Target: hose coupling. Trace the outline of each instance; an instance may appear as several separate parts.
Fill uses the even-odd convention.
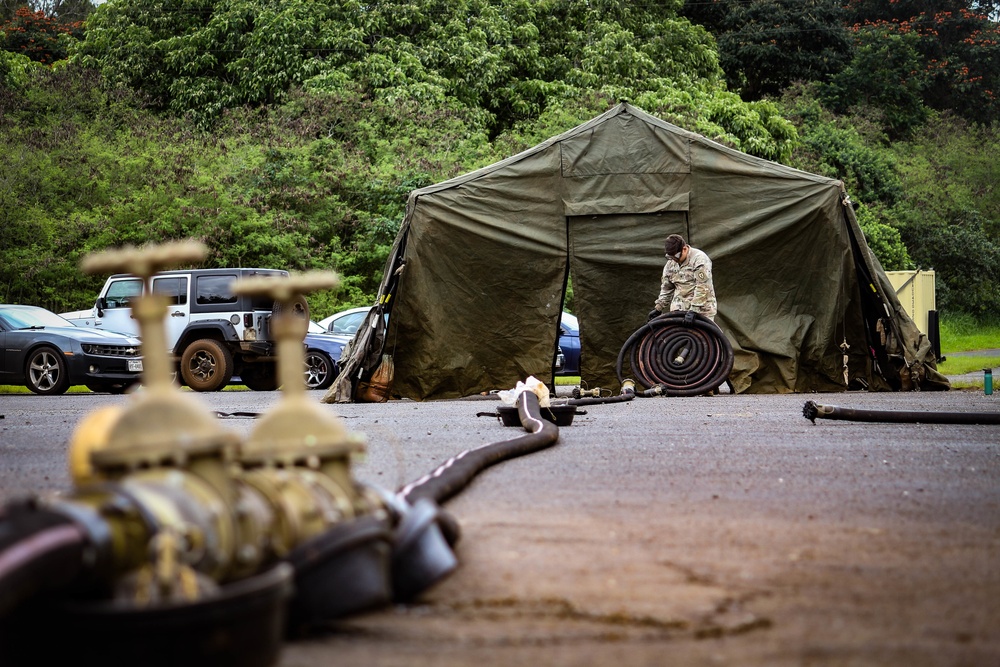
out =
[[[674,364],[679,365],[683,364],[686,358],[690,351],[688,346],[686,346],[681,349],[680,353],[676,356],[674,360]]]

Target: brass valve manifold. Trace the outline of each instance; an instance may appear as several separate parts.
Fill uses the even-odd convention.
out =
[[[334,273],[316,273],[284,278],[258,278],[241,281],[235,288],[244,294],[265,294],[285,306],[272,315],[271,330],[277,341],[282,400],[260,419],[244,443],[189,394],[184,393],[172,382],[165,335],[166,302],[150,291],[152,275],[165,268],[198,262],[207,254],[204,245],[186,241],[143,249],[127,249],[89,257],[83,264],[87,272],[129,272],[144,279],[145,291],[132,310],[140,325],[144,357],[143,388],[129,399],[127,407],[97,410],[82,421],[71,441],[70,462],[76,491],[57,503],[76,516],[86,516],[90,525],[101,524],[108,543],[114,594],[140,606],[164,599],[191,600],[211,594],[218,584],[252,575],[336,525],[362,515],[388,516],[378,494],[356,483],[350,472],[351,459],[364,451],[363,439],[347,431],[341,421],[307,398],[302,372],[307,321],[292,305],[306,293],[338,284]]]

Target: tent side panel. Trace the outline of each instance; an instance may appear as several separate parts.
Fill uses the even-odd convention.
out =
[[[844,221],[858,241],[860,252],[860,259],[865,265],[864,271],[873,279],[873,284],[868,287],[878,295],[882,308],[889,313],[882,323],[885,339],[884,345],[879,335],[879,343],[890,361],[891,368],[882,368],[884,374],[893,373],[892,382],[905,390],[921,389],[936,390],[950,390],[950,381],[936,369],[936,359],[929,338],[919,330],[912,318],[907,314],[882,266],[866,243],[852,207],[847,205],[844,209]]]
[[[839,346],[845,334],[862,346],[865,332],[857,329],[856,317],[845,311],[851,291],[858,289],[853,273],[849,238],[841,221],[839,183],[828,179],[803,179],[785,169],[771,169],[766,161],[748,163],[727,153],[696,146],[693,152],[694,173],[691,200],[691,243],[705,250],[711,257],[719,306],[717,321],[731,338],[737,353],[733,380],[737,390],[764,393],[844,389]]]
[[[411,214],[404,273],[392,315],[386,350],[395,353],[395,394],[416,399],[454,398],[499,388],[510,388],[531,374],[546,382],[551,381],[566,262],[566,231],[559,191],[558,149],[552,149],[456,188],[421,196]]]

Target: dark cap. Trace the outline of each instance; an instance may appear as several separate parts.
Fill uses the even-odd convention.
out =
[[[664,247],[666,255],[672,258],[678,257],[686,244],[683,238],[677,234],[671,234],[666,238]]]

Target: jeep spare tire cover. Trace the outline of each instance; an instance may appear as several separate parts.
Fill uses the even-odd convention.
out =
[[[307,321],[310,319],[310,315],[308,303],[304,296],[300,295],[293,300],[290,307],[292,313]],[[285,305],[277,301],[273,304],[272,311],[272,315],[276,315],[285,311]]]

